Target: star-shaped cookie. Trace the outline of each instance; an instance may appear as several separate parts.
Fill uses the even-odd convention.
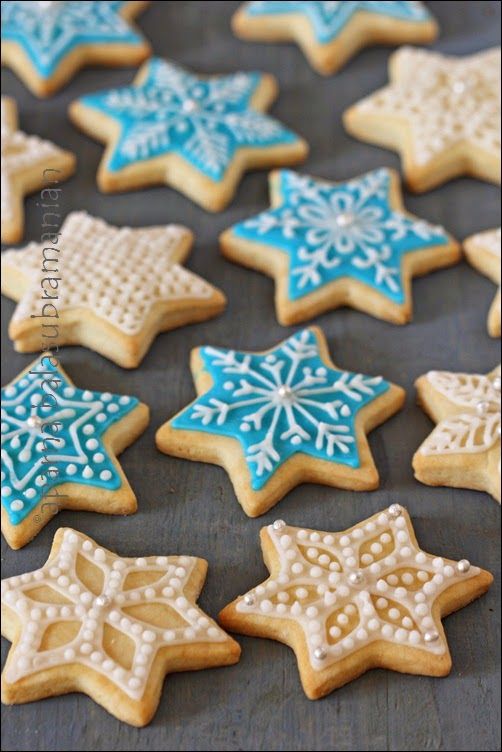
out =
[[[11,548],[20,548],[30,541],[50,520],[54,514],[63,509],[79,509],[111,514],[130,514],[137,510],[136,498],[116,458],[128,446],[145,430],[149,419],[148,407],[133,397],[83,390],[74,386],[53,354],[44,353],[1,391],[1,479],[2,531]]]
[[[67,83],[79,69],[87,65],[122,66],[138,66],[150,53],[150,47],[131,22],[148,3],[140,1],[126,2],[118,0],[25,2],[8,0],[2,3],[2,24],[1,41],[2,63],[12,68],[30,90],[39,97],[49,97]]]
[[[294,41],[300,46],[313,68],[325,76],[338,70],[364,46],[379,44],[427,43],[434,39],[438,32],[437,24],[421,2],[394,1],[370,2],[366,0],[356,0],[347,2],[260,0],[244,4],[232,18],[232,27],[237,36],[247,40],[273,42]]]
[[[44,188],[54,188],[74,173],[76,162],[73,154],[58,147],[51,142],[34,136],[29,136],[18,129],[17,107],[15,101],[8,97],[1,97],[1,240],[6,243],[16,243],[21,240],[24,228],[24,215],[23,202],[25,195]]]
[[[295,164],[305,158],[309,147],[305,142],[277,121],[264,113],[276,97],[277,85],[272,75],[257,73],[239,73],[221,76],[199,77],[170,62],[155,57],[143,65],[132,86],[87,95],[71,104],[69,114],[74,123],[86,132],[108,145],[98,171],[98,187],[106,192],[136,189],[151,185],[166,184],[183,193],[209,211],[220,211],[230,202],[244,171],[248,169]]]
[[[273,276],[276,282],[276,311],[280,323],[286,325],[303,321],[328,310],[347,305],[397,324],[407,323],[412,315],[411,278],[457,262],[461,255],[459,244],[441,228],[408,214],[403,207],[398,175],[392,170],[379,169],[342,183],[331,183],[285,170],[272,172],[270,177],[271,209],[238,224],[223,233],[220,242],[223,254],[230,259]]]
[[[219,621],[227,629],[248,635],[275,639],[288,645],[295,651],[303,688],[309,698],[317,699],[373,668],[385,668],[405,673],[444,676],[451,670],[451,660],[441,618],[459,609],[487,591],[493,579],[491,574],[472,565],[465,559],[456,562],[426,553],[419,548],[408,513],[401,505],[394,504],[385,511],[377,514],[340,533],[330,533],[293,527],[279,520],[261,530],[261,544],[265,563],[270,573],[267,580],[233,602],[220,613]]]
[[[159,429],[156,438],[158,448],[167,454],[222,465],[230,475],[238,501],[249,516],[254,517],[264,513],[293,488],[302,482],[314,482],[357,490],[371,490],[378,486],[379,478],[365,434],[399,410],[404,400],[404,390],[382,379],[341,370],[331,362],[324,334],[317,328],[313,327],[299,332],[265,353],[250,353],[214,347],[203,347],[192,350],[191,367],[198,398]]]
[[[189,556],[156,556],[124,558],[102,548],[87,536],[69,528],[60,528],[56,533],[48,561],[39,570],[2,580],[2,632],[12,643],[2,675],[2,701],[8,704],[17,704],[75,691],[84,692],[118,719],[142,727],[150,721],[158,706],[165,674],[232,664],[239,660],[240,647],[195,604],[205,579],[208,564],[205,560]]]
[[[501,229],[499,228],[472,235],[464,241],[464,249],[466,257],[470,264],[498,285],[498,289],[489,311],[487,323],[488,332],[493,337],[501,337],[501,331]]]
[[[500,439],[501,433],[501,371],[499,366],[486,375],[431,371],[418,379],[416,383],[419,404],[437,425],[430,435],[424,441],[413,457],[413,466],[416,478],[426,484],[436,486],[449,486],[487,491],[500,503],[501,481]]]
[[[220,291],[179,264],[187,258],[192,242],[192,233],[182,226],[174,225],[136,229],[128,227],[116,228],[83,212],[75,212],[66,217],[57,243],[50,248],[47,244],[31,243],[25,249],[8,251],[2,255],[2,293],[19,302],[9,326],[9,334],[19,352],[33,352],[40,348],[40,321],[52,325],[55,308],[58,315],[58,344],[78,344],[87,346],[127,369],[138,366],[157,334],[189,323],[207,319],[220,313],[225,307],[226,299]],[[48,304],[41,304],[41,287],[46,292]]]
[[[501,119],[500,96],[500,48],[494,48],[474,55],[462,57],[445,56],[435,52],[405,47],[392,54],[389,65],[390,84],[355,104],[344,113],[344,123],[349,133],[362,140],[396,150],[401,154],[403,169],[408,186],[416,192],[426,191],[451,179],[464,174],[500,184],[500,137]]]

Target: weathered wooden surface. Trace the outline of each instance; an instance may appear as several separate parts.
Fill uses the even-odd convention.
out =
[[[217,236],[225,227],[262,209],[268,204],[266,174],[256,173],[245,178],[230,209],[213,217],[165,187],[124,195],[99,196],[93,179],[103,149],[72,128],[65,115],[68,102],[85,92],[130,82],[134,71],[86,70],[68,88],[48,101],[37,102],[8,71],[4,77],[4,91],[17,97],[22,127],[74,150],[79,158],[78,175],[63,187],[63,212],[82,208],[118,224],[146,225],[174,221],[189,225],[198,237],[189,266],[225,289],[230,303],[223,317],[159,337],[139,369],[128,373],[89,351],[77,347],[62,352],[62,362],[80,386],[139,395],[152,409],[150,430],[122,456],[122,464],[139,498],[139,514],[126,519],[87,513],[62,513],[28,546],[17,553],[3,547],[4,577],[32,569],[44,562],[57,525],[73,525],[124,555],[183,553],[207,557],[210,571],[200,604],[213,615],[236,594],[259,582],[265,573],[258,546],[258,528],[279,516],[294,524],[338,531],[395,501],[406,505],[413,516],[421,545],[432,552],[472,560],[495,573],[495,584],[488,595],[447,620],[446,628],[455,667],[447,679],[431,679],[375,670],[315,704],[303,697],[292,652],[278,643],[242,638],[243,660],[232,668],[167,677],[158,713],[149,727],[140,731],[120,723],[82,694],[3,709],[3,747],[7,750],[212,750],[462,750],[499,748],[499,620],[500,604],[499,531],[500,509],[486,494],[426,487],[414,481],[410,464],[412,453],[432,426],[414,402],[414,377],[431,368],[487,372],[498,359],[499,343],[488,338],[484,321],[495,287],[465,263],[414,282],[415,318],[411,326],[395,327],[347,309],[319,317],[338,365],[382,375],[408,388],[406,409],[371,435],[371,446],[381,473],[381,488],[373,493],[355,493],[314,486],[299,487],[262,519],[249,520],[235,501],[228,479],[222,469],[169,458],[156,452],[153,439],[157,427],[194,396],[187,360],[191,347],[204,343],[263,350],[289,333],[275,322],[271,280],[226,262],[217,253]],[[154,3],[139,22],[157,52],[204,72],[260,69],[273,72],[279,78],[281,94],[272,112],[307,138],[312,150],[304,171],[338,180],[384,165],[399,166],[395,154],[351,140],[343,131],[340,115],[347,106],[386,81],[387,49],[367,49],[335,77],[324,79],[313,73],[295,46],[249,44],[234,39],[228,26],[236,2]],[[424,218],[444,224],[458,239],[498,223],[499,188],[465,178],[422,196],[405,196],[408,208]],[[430,2],[443,30],[436,49],[452,53],[476,52],[499,42],[500,6],[497,2]],[[5,330],[14,305],[2,300],[3,384],[31,360],[14,353]],[[40,212],[35,195],[27,203],[26,242],[40,236]]]

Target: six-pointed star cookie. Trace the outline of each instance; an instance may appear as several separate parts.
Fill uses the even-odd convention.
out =
[[[23,199],[26,195],[45,187],[53,187],[74,173],[76,162],[74,155],[61,149],[49,141],[43,140],[35,136],[29,136],[18,129],[17,107],[15,101],[8,97],[1,97],[1,242],[18,243],[23,235],[24,223]]]
[[[114,0],[26,2],[8,0],[2,3],[2,21],[1,44],[2,62],[14,70],[28,88],[39,97],[45,97],[54,93],[70,80],[77,71],[85,65],[130,66],[139,65],[150,53],[150,47],[130,22],[149,3],[140,1],[126,2]]]
[[[221,612],[219,619],[224,628],[248,635],[271,638],[289,645],[296,654],[303,688],[310,699],[317,699],[373,668],[385,668],[407,673],[443,676],[450,672],[451,660],[441,618],[462,607],[487,591],[493,579],[490,573],[473,566],[465,559],[456,562],[427,554],[419,548],[409,516],[401,506],[394,505],[341,533],[329,533],[292,527],[279,520],[261,530],[261,542],[265,563],[271,574],[266,581],[232,603]]]
[[[500,451],[501,421],[501,371],[499,366],[487,375],[430,371],[416,381],[419,403],[437,425],[412,458],[416,478],[426,484],[436,486],[442,485],[487,491],[500,503],[500,474],[501,468]]]
[[[2,292],[19,302],[9,327],[9,334],[19,352],[33,352],[40,348],[40,315],[45,316],[44,323],[51,324],[55,308],[58,315],[58,344],[83,344],[127,368],[133,368],[139,364],[157,333],[214,316],[222,311],[226,301],[221,292],[178,264],[188,256],[193,236],[186,228],[175,225],[137,229],[113,227],[82,212],[74,212],[66,218],[55,245],[32,243],[20,251],[8,251],[2,255]],[[47,298],[41,304],[41,287]]]
[[[498,289],[489,311],[487,325],[489,334],[493,337],[501,337],[501,331],[501,229],[498,228],[473,235],[464,241],[465,254],[470,264],[498,285]]]
[[[390,84],[351,107],[344,113],[344,123],[350,133],[361,140],[398,150],[402,156],[403,170],[409,187],[416,192],[426,191],[452,178],[465,174],[500,184],[500,48],[491,49],[468,57],[451,57],[432,52],[404,47],[391,56],[389,67]]]
[[[305,142],[281,124],[264,113],[276,96],[277,86],[274,78],[268,74],[246,73],[207,77],[196,76],[169,62],[156,58],[145,63],[132,86],[85,96],[71,105],[70,114],[73,121],[86,132],[107,143],[107,148],[98,172],[98,186],[104,191],[130,190],[156,184],[168,184],[212,212],[224,208],[232,198],[242,174],[246,169],[295,164],[306,156],[308,148]]]
[[[208,564],[205,560],[187,556],[154,556],[135,558],[123,558],[98,546],[92,539],[71,529],[60,528],[56,533],[48,561],[39,570],[2,580],[2,632],[12,643],[2,676],[2,700],[7,703],[21,703],[76,691],[84,692],[119,719],[141,727],[150,721],[158,705],[165,675],[169,673],[232,664],[239,659],[240,647],[195,604],[205,579]]]
[[[227,230],[220,238],[222,252],[226,257],[273,276],[276,281],[276,308],[279,321],[285,325],[303,321],[327,310],[347,305],[401,325],[409,321],[412,313],[411,277],[457,262],[461,254],[458,244],[442,229],[406,213],[403,208],[398,175],[391,170],[379,169],[343,183],[332,184],[286,170],[272,172],[270,186],[272,208]]]
[[[330,2],[258,0],[244,5],[233,17],[232,24],[235,34],[244,39],[271,42],[294,41],[299,44],[313,67],[321,74],[330,74],[340,69],[348,59],[365,46],[378,44],[428,43],[437,36],[437,25],[421,2],[394,1],[372,2],[357,0],[346,2]]]
[[[213,347],[203,347],[192,350],[191,367],[198,395],[196,400],[157,431],[157,447],[166,454],[222,465],[230,475],[238,501],[249,516],[254,517],[266,512],[292,488],[303,482],[317,482],[333,486],[358,490],[370,490],[378,487],[379,477],[368,444],[366,433],[396,412],[404,402],[404,390],[382,379],[340,370],[331,362],[323,333],[313,326],[296,334],[266,353],[248,353]]]
[[[146,429],[149,417],[148,407],[132,397],[82,390],[73,385],[54,355],[46,352],[2,390],[1,421],[1,479],[2,531],[11,548],[20,548],[32,539],[58,511],[66,508],[94,511],[110,514],[130,514],[137,510],[136,498],[116,458],[129,445]]]

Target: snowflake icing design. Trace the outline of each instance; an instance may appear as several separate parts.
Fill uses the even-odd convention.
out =
[[[236,438],[242,445],[251,476],[252,490],[262,489],[280,465],[298,451],[313,457],[359,468],[359,456],[355,431],[355,418],[359,410],[388,390],[389,384],[380,377],[373,377],[327,368],[320,356],[317,339],[311,330],[304,330],[266,354],[245,353],[208,347],[201,348],[200,352],[205,368],[212,378],[213,387],[172,420],[173,428],[201,431]]]
[[[400,505],[394,503],[385,511],[361,522],[350,530],[334,534],[292,527],[280,520],[265,528],[280,562],[278,573],[237,600],[236,609],[242,616],[258,614],[267,618],[293,621],[302,628],[312,668],[321,670],[372,642],[382,640],[397,645],[415,647],[436,655],[444,654],[448,647],[442,631],[437,628],[433,612],[434,602],[443,591],[460,581],[476,576],[481,571],[466,560],[452,562],[423,552],[414,541],[413,528],[408,516]]]
[[[434,455],[476,453],[488,451],[500,441],[501,429],[501,375],[500,366],[488,375],[469,374],[431,371],[427,375],[427,379],[433,389],[459,408],[458,412],[454,408],[449,416],[441,420],[419,449],[423,455]]]
[[[365,0],[354,0],[342,2],[334,0],[308,2],[298,1],[258,0],[247,5],[245,12],[251,16],[302,14],[310,21],[319,43],[327,43],[336,37],[357,12],[361,11],[384,15],[401,20],[423,22],[431,17],[421,2],[384,0],[379,2],[372,2]]]
[[[402,259],[405,254],[431,247],[450,244],[450,238],[442,228],[392,209],[390,201],[391,173],[382,168],[342,184],[331,184],[285,170],[278,172],[280,205],[233,227],[232,232],[236,237],[273,247],[289,255],[289,274],[288,295],[291,300],[296,300],[337,279],[352,278],[370,286],[397,303],[403,303],[405,296],[402,275]]]
[[[6,0],[2,5],[2,40],[17,43],[27,55],[40,76],[47,78],[51,77],[61,62],[78,46],[89,44],[105,44],[114,43],[132,45],[142,43],[142,39],[130,24],[119,14],[125,2],[113,0],[83,1],[76,2],[64,1],[31,2]]]
[[[1,391],[1,453],[2,503],[13,525],[20,524],[37,505],[49,495],[57,497],[57,492],[50,494],[51,490],[66,482],[88,484],[99,488],[118,489],[122,482],[113,461],[103,443],[103,437],[108,428],[133,410],[139,403],[136,398],[82,390],[73,386],[50,357],[46,355],[34,363],[30,369]]]
[[[65,529],[58,553],[38,570],[2,581],[2,602],[15,612],[21,624],[20,638],[11,652],[4,679],[13,684],[37,672],[60,666],[79,664],[104,675],[133,700],[140,700],[144,693],[157,652],[169,646],[222,642],[228,639],[227,635],[193,603],[185,595],[184,591],[191,578],[197,559],[185,556],[163,556],[132,559],[122,558],[97,546],[93,540],[70,529]],[[105,627],[111,627],[128,637],[135,647],[130,667],[126,668],[106,652],[103,640]],[[50,649],[40,649],[47,628],[69,621],[79,623],[79,631],[70,641]],[[144,621],[128,609],[150,604],[158,604],[171,611],[175,618],[172,627],[162,627]],[[102,591],[96,595],[79,576],[77,562],[79,557],[103,573]],[[158,574],[158,578],[146,585],[130,588],[127,582],[128,576],[140,573]],[[53,591],[59,599],[46,601],[32,598],[32,591],[42,589]]]
[[[176,153],[213,180],[218,181],[223,178],[237,151],[242,148],[259,148],[293,143],[298,140],[297,136],[271,117],[253,109],[251,100],[262,79],[260,73],[243,73],[207,78],[197,77],[178,66],[159,59],[153,59],[146,64],[147,74],[143,84],[83,97],[80,101],[84,106],[102,112],[119,123],[121,134],[107,165],[109,171],[117,171],[134,162]]]

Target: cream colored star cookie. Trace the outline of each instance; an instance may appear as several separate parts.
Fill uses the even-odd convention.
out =
[[[465,254],[470,264],[498,285],[498,289],[489,311],[487,325],[489,334],[493,337],[501,337],[501,331],[501,229],[499,228],[472,235],[464,241],[464,248]]]
[[[500,184],[500,137],[501,119],[500,96],[500,47],[465,57],[444,56],[436,52],[403,47],[391,56],[389,67],[390,84],[360,101],[345,112],[344,123],[349,133],[362,140],[400,151],[404,173],[409,187],[416,192],[426,191],[448,180],[464,174]]]
[[[113,514],[131,514],[137,510],[136,498],[117,459],[118,455],[145,431],[149,420],[149,408],[134,397],[77,388],[68,377],[57,358],[50,353],[44,353],[1,391],[1,487],[2,531],[9,545],[16,549],[22,547],[41,531],[56,513],[64,509],[74,509]]]
[[[320,329],[312,327],[295,334],[267,352],[252,353],[212,347],[201,347],[192,351],[191,366],[198,397],[158,430],[156,438],[158,448],[169,455],[221,465],[229,474],[238,500],[247,515],[253,517],[263,514],[299,483],[314,482],[355,490],[372,490],[378,486],[379,476],[368,444],[367,433],[398,411],[404,402],[404,390],[379,376],[373,377],[341,370],[331,362],[325,337]]]
[[[26,195],[44,188],[53,188],[73,174],[76,166],[75,156],[69,152],[61,149],[49,141],[41,139],[36,136],[29,136],[18,129],[17,107],[15,101],[8,97],[1,97],[1,240],[6,243],[16,243],[21,240],[24,228],[24,217],[23,200]]]
[[[279,520],[261,530],[261,544],[265,563],[270,573],[268,579],[226,607],[218,617],[225,629],[252,636],[274,639],[289,645],[295,651],[303,688],[309,698],[316,700],[373,668],[384,668],[406,673],[440,676],[448,674],[451,668],[451,659],[441,619],[485,593],[493,579],[490,573],[471,565],[467,560],[453,561],[425,553],[418,545],[410,518],[404,507],[394,504],[385,511],[377,514],[340,533],[330,533],[293,527]]]
[[[195,604],[208,571],[206,561],[192,556],[153,556],[134,558],[123,558],[101,547],[87,536],[69,528],[61,528],[57,531],[47,563],[35,571],[2,580],[2,632],[12,643],[2,675],[2,701],[8,704],[23,703],[77,691],[85,693],[118,719],[137,726],[145,726],[157,710],[165,675],[169,673],[233,664],[239,660],[240,647]]]
[[[13,69],[27,87],[37,96],[44,97],[52,95],[68,82],[81,67],[99,65],[110,67],[139,65],[150,53],[150,46],[142,37],[131,21],[150,3],[140,0],[104,0],[68,1],[54,0],[27,2],[23,0],[8,0],[2,3],[2,63]]]
[[[138,366],[157,334],[186,324],[211,318],[224,310],[226,299],[220,291],[179,264],[187,258],[192,242],[192,233],[182,226],[174,225],[135,229],[128,227],[116,228],[83,212],[75,212],[67,216],[55,245],[31,243],[25,249],[8,251],[2,255],[2,293],[19,302],[9,326],[9,334],[19,352],[33,352],[40,348],[40,323],[53,324],[54,310],[58,315],[58,344],[83,344],[126,368]],[[41,287],[47,294],[46,300],[41,302]]]
[[[272,42],[294,41],[300,46],[313,68],[323,75],[333,74],[363,47],[378,44],[393,45],[407,43],[428,43],[437,36],[438,26],[422,2],[410,1],[381,1],[353,0],[342,2],[311,1],[257,0],[243,5],[232,18],[232,26],[236,35],[246,40]]]
[[[416,383],[419,404],[437,425],[412,458],[416,478],[426,484],[436,486],[442,485],[486,491],[500,502],[501,462],[500,458],[501,414],[501,371],[499,366],[486,375],[431,371],[418,379]]]

